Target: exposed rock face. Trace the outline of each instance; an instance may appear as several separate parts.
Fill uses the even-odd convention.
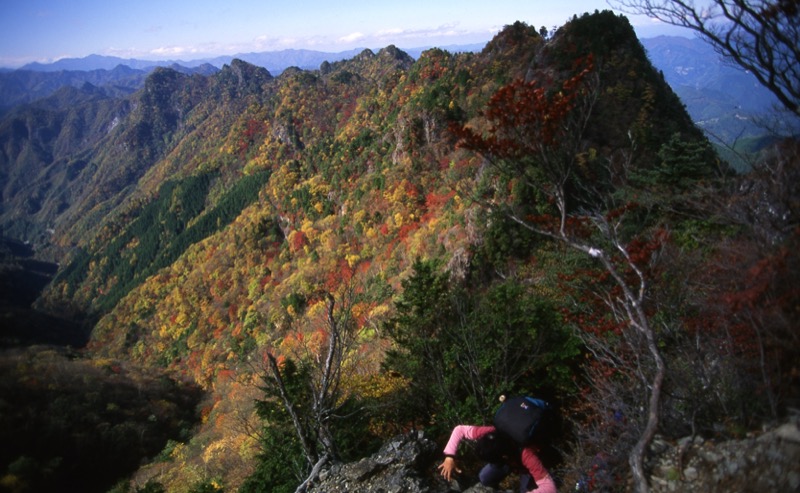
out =
[[[321,472],[319,481],[310,489],[310,493],[361,492],[413,493],[432,492],[445,492],[449,490],[444,481],[439,481],[437,486],[432,485],[434,479],[427,469],[434,461],[437,449],[436,444],[418,432],[413,432],[389,441],[374,455],[351,464],[337,464]]]
[[[655,493],[701,491],[707,493],[740,492],[800,492],[800,416],[796,416],[785,423],[763,433],[738,440],[719,442],[706,441],[698,437],[687,437],[674,444],[656,440],[653,447],[656,457],[651,477],[651,491]]]
[[[463,490],[455,480],[449,484],[439,476],[436,466],[441,458],[441,446],[424,436],[423,432],[411,432],[388,442],[374,455],[353,463],[345,464],[337,464],[321,472],[319,479],[308,493],[335,493],[339,492],[380,493],[445,493],[452,492],[475,493],[489,493],[497,490],[476,485]]]

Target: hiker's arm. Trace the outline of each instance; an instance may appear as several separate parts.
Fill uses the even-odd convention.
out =
[[[460,441],[465,438],[470,440],[474,440],[494,430],[495,427],[483,426],[458,425],[454,429],[444,450],[445,458],[443,462],[438,467],[442,476],[449,482],[454,472],[462,472],[456,467],[455,458]]]
[[[521,458],[523,465],[528,471],[536,482],[537,484],[544,481],[549,478],[549,473],[542,463],[540,459],[533,449],[529,447],[527,447],[522,451]]]
[[[449,440],[444,450],[444,454],[447,456],[455,457],[459,444],[462,439],[475,440],[488,433],[495,430],[495,428],[491,426],[481,426],[459,425],[454,428]]]

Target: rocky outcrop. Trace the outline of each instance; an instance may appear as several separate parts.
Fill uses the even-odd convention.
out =
[[[689,437],[673,442],[656,438],[651,449],[650,476],[651,492],[656,493],[690,492],[719,493],[739,493],[773,491],[788,492],[800,491],[800,416],[795,416],[782,424],[742,439],[726,441],[705,440],[698,437]],[[490,493],[498,491],[475,483],[474,478],[461,477],[449,483],[440,477],[436,467],[441,457],[441,447],[420,432],[412,432],[387,442],[376,454],[353,463],[333,465],[321,472],[310,493],[342,493],[346,492],[373,493]],[[562,487],[565,491],[572,488],[565,483]]]
[[[309,491],[313,493],[360,492],[390,492],[401,493],[445,492],[449,490],[442,480],[437,486],[432,485],[434,477],[427,469],[433,463],[437,448],[435,443],[427,438],[420,432],[412,432],[387,442],[376,454],[353,463],[345,464],[336,464],[320,473],[319,481]]]
[[[441,447],[421,433],[415,431],[395,438],[385,444],[376,454],[353,463],[334,465],[322,471],[316,483],[309,489],[309,493],[342,493],[346,492],[373,493],[445,493],[452,492],[475,493],[488,493],[496,490],[478,485],[460,485],[455,480],[449,483],[439,476],[436,466],[441,458]]]
[[[688,437],[672,443],[657,439],[653,444],[654,462],[650,483],[652,493],[700,491],[705,493],[750,492],[800,492],[800,416],[796,416],[786,422],[762,433],[750,435],[743,439],[716,442],[696,437]]]

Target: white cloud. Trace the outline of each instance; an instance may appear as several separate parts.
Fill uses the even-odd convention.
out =
[[[346,43],[351,43],[356,42],[365,38],[364,34],[360,32],[356,32],[343,36],[339,38],[339,42]]]
[[[492,29],[488,31],[484,29],[477,31],[461,28],[455,23],[451,23],[429,28],[413,29],[386,29],[376,32],[371,38],[381,42],[403,42],[409,47],[413,46],[413,43],[423,43],[432,40],[443,42],[450,40],[454,42],[460,42],[465,39],[470,38],[476,38],[488,39],[500,29]]]
[[[154,59],[172,59],[187,60],[242,53],[270,51],[278,51],[291,48],[302,48],[333,52],[353,48],[368,48],[377,49],[393,44],[403,48],[415,48],[428,46],[470,43],[489,40],[500,28],[483,29],[479,31],[463,28],[454,23],[425,28],[407,29],[387,27],[370,32],[357,31],[342,35],[337,34],[304,36],[273,36],[266,34],[252,38],[248,41],[234,42],[209,42],[196,44],[172,45],[163,45],[155,47],[110,47],[97,54],[116,56],[123,58]],[[8,59],[3,65],[8,66],[19,65]]]
[[[201,57],[208,56],[216,52],[220,47],[214,43],[213,45],[191,46],[181,46],[177,45],[167,46],[161,46],[149,49],[135,48],[137,47],[123,48],[111,47],[104,50],[97,54],[124,58],[149,59],[159,60],[162,59],[172,59],[180,57],[187,60],[194,57]]]
[[[160,47],[150,50],[150,54],[157,56],[173,56],[180,55],[188,53],[192,53],[196,51],[192,48],[177,46],[169,46],[165,47]]]
[[[40,57],[24,56],[20,57],[0,56],[0,67],[15,69],[30,63],[36,63],[47,64],[56,62],[59,60],[67,58],[77,58],[72,55],[57,55],[53,57]]]

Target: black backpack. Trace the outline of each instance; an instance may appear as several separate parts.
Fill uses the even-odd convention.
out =
[[[552,406],[548,402],[541,399],[525,396],[518,396],[505,399],[496,413],[494,419],[495,428],[509,437],[519,445],[536,444],[542,444],[552,430],[549,430],[553,412]]]

